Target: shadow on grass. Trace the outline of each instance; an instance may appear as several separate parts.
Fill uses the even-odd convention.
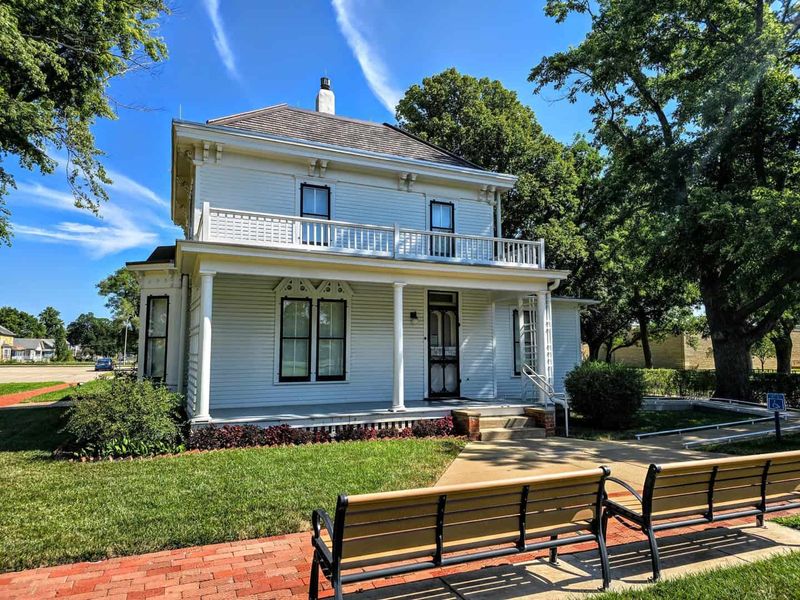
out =
[[[62,407],[55,408],[8,408],[0,409],[0,452],[38,451],[47,453],[51,453],[65,442],[66,436],[60,432],[66,422],[65,418],[66,408]]]

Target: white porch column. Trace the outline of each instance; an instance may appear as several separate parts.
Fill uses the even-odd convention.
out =
[[[201,326],[200,331],[199,390],[197,407],[197,412],[193,421],[210,421],[210,398],[211,362],[213,282],[214,272],[200,272],[200,310]]]
[[[188,310],[189,298],[188,275],[182,273],[180,292],[181,296],[180,301],[179,339],[177,341],[178,350],[177,375],[177,389],[178,393],[183,393],[185,386],[185,358],[187,350],[186,343],[186,332],[188,324]]]
[[[547,314],[546,304],[548,292],[536,292],[536,369],[538,373],[550,383],[547,373],[547,356],[546,352],[547,342],[547,333],[548,327],[546,326]],[[547,400],[547,395],[546,390],[539,388],[539,399],[540,403],[545,404]]]
[[[403,288],[406,283],[394,282],[394,350],[393,373],[393,388],[392,411],[404,411],[404,367],[403,344],[403,320],[404,316],[403,303]]]
[[[525,350],[524,314],[524,299],[521,295],[518,299],[517,308],[517,323],[513,324],[517,327],[518,335],[518,355],[520,359],[520,389],[521,399],[525,401],[526,377],[524,371],[524,365],[526,361]]]

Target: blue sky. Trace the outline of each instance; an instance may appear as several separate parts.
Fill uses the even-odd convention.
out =
[[[0,247],[0,305],[11,305],[36,314],[49,304],[58,308],[67,323],[83,311],[108,314],[94,284],[127,261],[144,259],[155,245],[173,243],[181,234],[169,219],[170,120],[177,117],[198,121],[281,102],[312,109],[320,75],[328,74],[336,94],[337,114],[378,121],[393,121],[392,106],[408,86],[451,66],[469,74],[498,79],[534,109],[545,130],[565,142],[590,128],[587,103],[568,104],[555,91],[534,96],[526,75],[542,56],[581,42],[589,22],[577,17],[560,26],[544,16],[542,1],[509,0],[499,3],[476,0],[296,0],[292,2],[255,0],[186,0],[173,3],[173,13],[162,21],[160,32],[169,47],[169,60],[149,71],[132,74],[111,83],[110,94],[120,104],[144,110],[119,109],[119,120],[98,122],[93,130],[114,184],[109,188],[110,201],[101,208],[101,219],[73,207],[63,171],[47,177],[11,167],[13,156],[4,162],[17,177],[18,187],[8,198],[15,234],[12,248]]]

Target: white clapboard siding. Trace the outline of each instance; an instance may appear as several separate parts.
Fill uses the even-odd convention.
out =
[[[554,367],[554,386],[557,392],[564,391],[564,378],[575,366],[581,362],[581,338],[579,316],[579,304],[572,302],[559,302],[555,299],[552,303],[553,333]]]
[[[456,232],[461,234],[476,235],[494,237],[494,225],[493,208],[487,203],[465,199],[461,199],[455,202],[456,224]]]
[[[312,404],[363,400],[391,402],[393,347],[392,333],[393,293],[391,286],[378,284],[351,284],[355,295],[350,302],[350,348],[349,379],[348,383],[332,382],[289,384],[274,383],[277,366],[275,351],[275,335],[279,334],[275,321],[275,288],[279,279],[217,275],[214,287],[212,353],[211,409],[225,407],[251,407],[301,403]],[[404,303],[406,343],[405,358],[407,397],[422,397],[423,333],[422,319],[413,325],[408,316],[410,311],[423,311],[421,290],[406,288]]]
[[[423,194],[344,182],[336,184],[333,212],[333,219],[339,221],[389,226],[397,224],[402,228],[426,230],[426,202]]]
[[[295,205],[295,178],[288,174],[281,174],[253,169],[216,165],[208,165],[197,169],[196,183],[197,187],[196,200],[196,208],[201,207],[203,202],[208,202],[212,207],[278,214],[296,214]]]
[[[218,274],[214,279],[212,341],[211,411],[217,408],[276,406],[286,404],[316,404],[361,401],[385,401],[389,406],[392,396],[393,334],[393,288],[387,284],[351,283],[354,295],[350,302],[349,379],[347,383],[333,382],[286,384],[276,383],[275,335],[279,334],[275,321],[275,288],[280,280],[273,278],[237,276]],[[491,305],[488,292],[467,291],[462,293],[461,361],[462,375],[462,393],[471,397],[493,397]],[[424,398],[426,343],[424,333],[424,289],[409,286],[404,289],[404,325],[405,393],[407,400]],[[418,321],[411,323],[410,312],[417,312]]]
[[[490,294],[484,291],[466,290],[460,294],[461,312],[460,344],[461,348],[461,395],[471,398],[494,398],[492,350],[492,334],[493,326]]]
[[[557,298],[552,300],[553,328],[554,374],[554,389],[559,392],[564,390],[563,380],[566,374],[580,362],[580,329],[578,315],[579,305],[572,302],[559,302]],[[511,304],[497,304],[495,311],[496,350],[495,348],[498,396],[506,398],[520,398],[520,377],[513,374],[513,335],[512,312],[517,305]]]
[[[196,406],[198,383],[199,347],[200,313],[199,304],[200,306],[199,290],[196,286],[192,286],[190,294],[189,311],[189,325],[187,335],[188,342],[187,347],[186,380],[186,393],[187,407],[191,417],[196,414]]]

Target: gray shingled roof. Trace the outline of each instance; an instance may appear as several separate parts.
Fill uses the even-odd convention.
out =
[[[466,160],[426,142],[395,126],[327,114],[280,104],[240,114],[208,120],[207,123],[290,138],[377,153],[462,167],[481,168]]]
[[[54,347],[55,343],[55,339],[45,338],[15,338],[14,343],[14,348],[18,350],[38,350],[41,346],[45,349]]]
[[[15,337],[17,335],[8,329],[0,325],[0,335]]]

